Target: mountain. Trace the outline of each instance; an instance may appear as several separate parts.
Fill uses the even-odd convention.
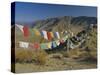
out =
[[[60,17],[48,18],[47,19],[41,20],[36,21],[32,23],[23,23],[25,22],[21,23],[17,23],[23,25],[27,25],[32,28],[35,28],[41,30],[53,31],[54,33],[56,31],[61,32],[67,30],[67,31],[71,31],[75,34],[76,34],[81,31],[88,27],[92,24],[97,25],[97,18],[95,17],[79,16],[79,17],[65,16]]]
[[[96,24],[97,22],[97,18],[95,17],[91,17],[81,16],[79,17],[74,17],[71,22],[73,24],[78,25],[82,25],[83,23],[87,23],[88,25],[92,24]]]
[[[70,30],[76,33],[82,30],[87,27],[91,24],[95,24],[96,26],[97,22],[97,18],[95,17],[80,16],[78,17],[66,16],[61,17],[49,18],[48,18],[44,20],[39,20],[35,22],[33,22],[35,23],[31,25],[31,27],[36,28],[40,30],[55,31],[61,32],[62,31],[66,30]]]

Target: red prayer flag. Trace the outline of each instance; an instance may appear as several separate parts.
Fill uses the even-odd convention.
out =
[[[53,39],[52,38],[52,36],[50,32],[47,32],[48,41],[49,40]]]
[[[35,49],[39,49],[40,46],[39,43],[34,43],[34,47]]]
[[[24,25],[26,26],[23,27],[24,37],[28,37],[29,35],[29,30],[28,26]]]
[[[60,40],[60,43],[63,44],[64,42],[64,40]]]

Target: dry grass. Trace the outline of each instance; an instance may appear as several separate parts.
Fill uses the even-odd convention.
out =
[[[35,62],[37,64],[44,65],[46,63],[46,59],[47,55],[45,51],[43,50],[38,51],[28,50],[18,49],[20,50],[16,50],[15,54],[16,52],[16,62],[21,63],[31,63]]]
[[[98,67],[95,65],[97,64],[91,63],[89,61],[89,63],[82,61],[84,62],[79,62],[70,58],[67,59],[67,58],[59,60],[60,59],[51,58],[53,59],[48,59],[45,65],[37,65],[34,63],[26,63],[22,64],[20,63],[16,63],[16,72],[19,73],[25,72],[23,73],[30,72],[38,72],[51,71],[58,71],[61,70],[59,71],[64,70],[71,70],[84,69],[90,69]]]
[[[32,62],[32,61],[35,57],[34,58],[34,53],[33,52],[29,50],[25,50],[21,49],[22,50],[18,50],[14,53],[16,53],[15,56],[16,54],[15,59],[16,57],[16,62],[24,63],[25,62]]]
[[[38,64],[43,65],[46,63],[47,55],[45,51],[38,51],[36,54],[36,60]]]

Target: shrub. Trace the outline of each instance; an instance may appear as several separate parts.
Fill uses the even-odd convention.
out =
[[[16,50],[15,58],[16,62],[22,63],[29,62],[33,62],[31,61],[35,58],[34,57],[33,55],[34,55],[32,51],[26,50]]]
[[[39,50],[36,54],[36,58],[37,64],[44,65],[46,62],[47,55],[45,51],[41,50],[40,52]]]
[[[20,49],[16,50],[15,54],[16,52],[15,57],[16,62],[21,63],[30,63],[35,62],[37,64],[44,65],[46,63],[46,59],[47,55],[45,51],[43,50],[36,51],[28,50],[27,50]]]

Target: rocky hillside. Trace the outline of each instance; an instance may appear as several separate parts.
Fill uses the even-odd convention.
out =
[[[70,30],[77,33],[78,32],[81,30],[82,30],[92,23],[95,24],[97,23],[97,18],[95,17],[88,17],[84,16],[76,17],[66,16],[62,16],[64,17],[49,18],[44,20],[41,20],[34,22],[34,24],[30,26],[41,30],[45,29],[43,30],[52,31],[59,31],[60,32],[66,30]]]

